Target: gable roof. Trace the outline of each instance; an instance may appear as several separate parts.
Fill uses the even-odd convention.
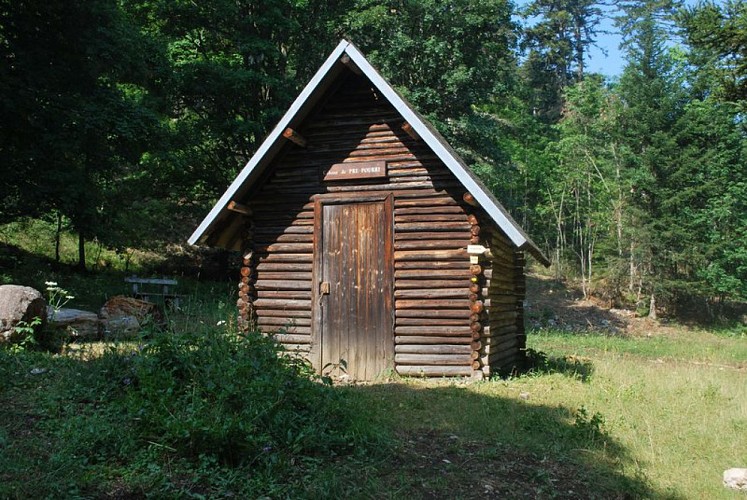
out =
[[[412,127],[417,134],[457,178],[494,222],[508,237],[517,248],[527,251],[546,266],[550,263],[537,246],[514,220],[506,210],[474,174],[438,131],[407,102],[377,71],[351,42],[343,39],[326,60],[242,170],[187,241],[193,245],[205,241],[212,232],[220,229],[231,213],[227,208],[230,202],[246,193],[281,150],[286,141],[282,134],[286,128],[297,128],[311,112],[330,86],[346,68],[341,59],[345,54],[350,60]]]

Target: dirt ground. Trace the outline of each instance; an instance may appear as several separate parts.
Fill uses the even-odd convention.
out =
[[[534,273],[527,275],[527,293],[525,307],[525,320],[527,329],[544,328],[552,328],[578,332],[605,332],[611,335],[634,336],[648,336],[671,333],[673,329],[666,322],[638,316],[635,311],[606,307],[602,301],[592,297],[584,299],[580,289],[572,284]]]

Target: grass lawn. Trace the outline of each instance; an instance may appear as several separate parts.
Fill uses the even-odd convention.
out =
[[[668,329],[665,335],[629,338],[544,332],[529,335],[529,347],[547,354],[543,370],[516,378],[475,383],[412,380],[347,389],[362,399],[372,418],[400,437],[398,459],[377,468],[390,481],[384,491],[406,491],[408,495],[476,498],[490,493],[500,497],[567,497],[744,498],[721,485],[723,470],[747,465],[747,339],[718,336],[707,332]]]
[[[75,403],[78,413],[89,415],[105,409],[105,402],[86,399],[84,387],[107,370],[87,371],[84,359],[40,354],[3,358],[5,379],[0,388],[0,496],[17,498],[62,493],[87,497],[201,494],[209,497],[230,494],[244,481],[254,481],[253,493],[267,492],[271,497],[451,498],[744,498],[720,485],[723,469],[747,465],[747,340],[700,331],[668,329],[659,335],[625,338],[600,335],[541,332],[529,335],[530,348],[545,354],[537,371],[514,378],[475,382],[456,380],[391,380],[373,384],[337,388],[360,419],[362,433],[377,431],[382,439],[356,451],[298,460],[272,478],[273,471],[256,471],[250,466],[223,467],[220,477],[202,462],[183,461],[165,450],[152,450],[151,463],[110,462],[102,457],[76,455],[76,445],[56,430],[92,420],[72,420],[74,415],[59,409]],[[63,401],[56,392],[63,380],[80,386],[81,401]],[[30,370],[38,366],[50,371],[33,376]],[[49,489],[49,483],[63,484],[63,488]],[[74,390],[63,397],[76,398]]]

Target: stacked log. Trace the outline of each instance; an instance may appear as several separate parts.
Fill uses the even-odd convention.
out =
[[[243,331],[248,331],[256,328],[253,306],[254,297],[255,290],[252,284],[252,278],[254,254],[251,247],[251,243],[254,238],[254,226],[250,219],[245,232],[246,249],[243,253],[242,264],[240,271],[240,280],[238,286],[238,298],[237,303],[238,315],[237,320],[239,329]]]
[[[492,229],[490,237],[491,261],[489,270],[486,270],[484,291],[489,298],[489,331],[481,338],[480,357],[485,373],[489,374],[513,368],[521,362],[525,345],[525,337],[523,331],[523,253],[516,251],[506,236],[497,229]]]
[[[410,376],[466,376],[471,374],[471,359],[469,319],[469,259],[466,250],[470,227],[464,207],[450,194],[402,197],[395,194],[394,220],[395,224],[394,261],[395,273],[395,364],[397,373]]]
[[[491,264],[486,261],[471,267],[466,244],[493,244],[493,231],[479,221],[474,199],[464,198],[461,183],[423,142],[403,131],[403,118],[386,102],[374,93],[364,78],[358,82],[345,85],[296,131],[306,140],[305,147],[289,141],[273,166],[268,167],[265,181],[242,202],[251,210],[254,227],[239,286],[239,311],[243,322],[254,322],[262,331],[271,332],[286,349],[310,354],[315,310],[313,299],[314,236],[315,199],[318,194],[335,193],[355,200],[382,193],[393,195],[394,361],[397,374],[427,376],[472,376],[490,373],[500,346],[507,345],[508,325],[515,338],[517,301],[498,289],[513,282],[518,259],[510,267],[505,263],[508,247],[498,245],[499,261],[493,267],[501,277],[490,281]],[[324,180],[325,169],[335,163],[385,161],[387,177],[338,181]],[[490,306],[492,301],[499,306],[495,313]]]
[[[483,293],[484,273],[485,267],[490,265],[485,259],[475,255],[470,266],[470,272],[471,276],[469,289],[470,307],[470,328],[472,340],[470,346],[472,377],[480,380],[484,375],[490,375],[489,367],[484,371],[485,366],[481,355],[482,339],[489,335],[489,325],[486,324],[487,312],[485,308],[485,297]],[[470,224],[470,244],[477,245],[481,242],[481,229],[478,217],[474,213],[467,216]],[[466,202],[474,204],[474,199],[467,193],[463,198]]]
[[[524,252],[518,250],[514,252],[514,290],[516,298],[516,324],[518,345],[523,357],[526,349],[526,335],[524,319],[524,304],[526,296],[526,264]],[[520,358],[519,362],[525,361]]]

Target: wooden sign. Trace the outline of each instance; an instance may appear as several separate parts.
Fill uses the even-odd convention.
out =
[[[371,161],[369,162],[355,162],[334,164],[325,172],[323,172],[323,180],[330,181],[356,179],[383,178],[387,177],[386,168],[386,161]]]

